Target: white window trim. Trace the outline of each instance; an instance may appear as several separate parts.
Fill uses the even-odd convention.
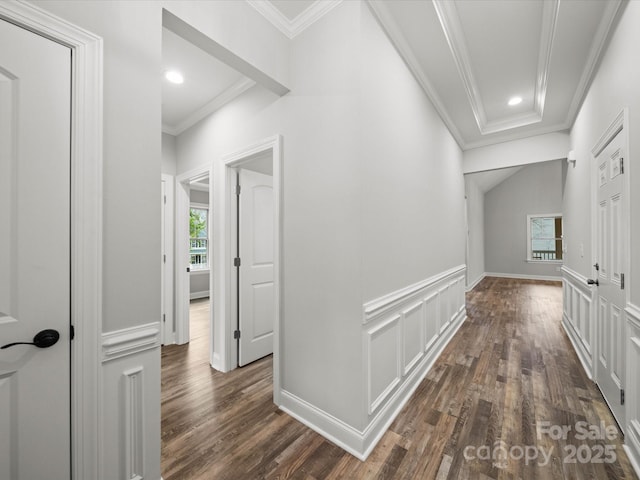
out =
[[[526,262],[529,263],[554,264],[563,264],[563,260],[549,260],[533,259],[532,256],[531,229],[531,219],[541,217],[558,217],[563,218],[562,213],[550,213],[548,214],[528,214],[526,220],[527,235],[526,239],[527,245],[527,255]]]
[[[209,204],[200,203],[196,202],[190,202],[190,209],[193,208],[198,209],[207,210],[207,249],[208,267],[200,269],[190,269],[190,275],[204,274],[210,272],[211,262],[211,234],[210,230],[211,226],[211,213],[210,209]]]

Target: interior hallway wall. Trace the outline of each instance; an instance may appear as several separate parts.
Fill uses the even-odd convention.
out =
[[[473,287],[484,277],[485,271],[485,250],[484,239],[485,235],[484,226],[485,221],[484,212],[484,193],[478,186],[471,177],[465,177],[465,187],[467,203],[468,243],[467,251],[468,255],[467,260],[467,288]]]
[[[365,302],[464,263],[464,186],[461,168],[462,152],[374,19],[365,3],[346,1],[294,39],[291,48],[290,93],[281,99],[257,86],[178,137],[179,173],[190,170],[257,140],[282,132],[284,139],[284,260],[285,296],[282,363],[284,389],[356,429],[364,429],[370,420],[362,411],[365,376],[362,345],[362,310]]]
[[[568,249],[566,264],[570,269],[588,278],[593,275],[592,263],[591,232],[592,226],[590,209],[591,181],[591,150],[606,129],[625,106],[629,111],[629,169],[631,217],[631,280],[629,284],[631,301],[634,305],[640,305],[640,249],[634,247],[640,243],[640,169],[639,157],[640,153],[640,96],[637,89],[640,84],[640,51],[637,47],[640,42],[640,31],[637,27],[640,21],[640,2],[628,2],[624,8],[624,12],[616,29],[571,131],[571,148],[576,151],[577,159],[575,166],[568,169],[564,200],[564,207],[566,214],[566,230],[565,241]],[[580,245],[584,245],[584,255],[580,255]]]
[[[529,165],[485,193],[484,210],[485,223],[484,228],[485,268],[487,273],[541,277],[560,277],[560,264],[527,262],[527,215],[562,213],[562,188],[564,159]]]
[[[162,169],[161,133],[162,7],[179,11],[179,16],[282,83],[287,83],[289,50],[288,39],[246,2],[226,1],[204,2],[169,1],[111,1],[35,0],[35,5],[102,37],[104,44],[103,99],[103,212],[102,333],[121,340],[142,325],[160,325],[160,176]],[[142,418],[145,432],[134,447],[144,450],[144,477],[151,479],[160,479],[160,354],[159,341],[140,351],[136,351],[112,361],[104,361],[100,374],[101,412],[99,438],[101,462],[100,479],[122,478],[125,470],[125,450],[126,418]],[[144,370],[142,389],[144,408],[131,417],[127,417],[122,392],[123,375],[134,367]]]
[[[177,161],[176,141],[176,137],[172,135],[162,132],[162,143],[161,147],[162,157],[161,173],[174,176],[176,175]]]

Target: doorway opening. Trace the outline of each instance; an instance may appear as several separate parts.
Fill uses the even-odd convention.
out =
[[[211,176],[209,166],[181,175],[177,178],[176,192],[175,257],[176,293],[176,312],[175,344],[186,344],[191,340],[190,313],[191,302],[197,300],[200,306],[208,310],[209,325],[213,322],[212,313],[209,303],[212,297],[211,280],[212,276],[211,249],[211,207],[210,184]],[[213,341],[209,333],[210,343],[210,347]]]
[[[214,166],[214,198],[213,202],[214,240],[213,248],[215,269],[214,274],[214,361],[218,361],[222,371],[227,371],[237,367],[242,351],[242,329],[238,335],[238,321],[242,322],[243,298],[252,295],[263,304],[260,314],[250,319],[255,328],[252,334],[245,330],[245,340],[263,340],[271,336],[273,356],[273,372],[274,402],[279,405],[280,383],[280,352],[281,296],[282,220],[281,210],[282,200],[282,136],[276,135],[226,156]],[[242,171],[257,180],[253,184],[254,195],[247,196],[253,205],[258,204],[272,208],[272,215],[253,218],[252,225],[261,225],[269,231],[268,223],[272,231],[270,241],[260,245],[260,252],[253,248],[259,257],[267,250],[272,256],[268,262],[263,258],[245,259],[245,267],[252,268],[258,264],[263,271],[264,264],[271,263],[270,280],[261,279],[252,284],[248,281],[244,286],[246,292],[243,296],[243,275],[242,258],[236,260],[242,237],[238,237],[238,226],[242,227],[243,218],[241,209],[239,217],[237,207],[239,198],[236,193],[239,172],[243,178]],[[271,179],[271,189],[269,194],[264,181],[267,177]],[[266,325],[272,325],[272,332],[270,336]],[[271,306],[270,312],[265,310],[267,304]]]

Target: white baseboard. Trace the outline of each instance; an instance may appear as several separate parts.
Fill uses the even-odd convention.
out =
[[[531,275],[523,274],[502,273],[490,272],[486,272],[484,277],[493,277],[508,278],[530,280],[558,281],[558,282],[562,280],[560,273],[556,276]]]
[[[483,273],[479,276],[471,283],[466,287],[466,291],[468,292],[472,290],[484,279],[487,274],[485,273]]]
[[[406,378],[390,399],[381,408],[365,430],[363,434],[363,440],[364,450],[362,455],[366,459],[405,405],[409,401],[420,384],[424,379],[444,349],[455,335],[466,319],[466,308],[458,316],[449,326],[447,330],[438,338],[417,366]]]
[[[363,363],[366,372],[362,381],[363,396],[366,400],[362,413],[362,431],[311,404],[290,391],[282,390],[280,408],[329,440],[361,460],[366,459],[425,377],[443,350],[453,337],[466,318],[465,297],[465,266],[459,266],[418,283],[363,304]]]
[[[210,296],[210,292],[208,290],[206,291],[190,292],[190,298],[191,300],[203,298],[206,298]]]
[[[335,444],[362,461],[366,460],[366,456],[363,455],[363,433],[293,394],[285,390],[281,390],[281,402],[280,409],[295,418],[302,423]]]
[[[433,346],[430,354],[426,355],[420,363],[396,391],[390,401],[386,402],[374,419],[364,431],[357,430],[328,413],[312,405],[287,391],[282,391],[280,409],[354,456],[360,460],[365,461],[394,420],[410,399],[444,349],[466,319],[466,311],[463,311]]]

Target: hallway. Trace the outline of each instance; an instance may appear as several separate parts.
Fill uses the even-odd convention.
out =
[[[550,478],[635,479],[617,430],[606,429],[610,439],[583,440],[580,433],[592,426],[611,426],[615,424],[597,388],[586,376],[561,326],[562,291],[559,283],[486,277],[467,297],[467,319],[364,464],[276,408],[272,401],[271,356],[226,375],[209,369],[206,336],[195,336],[190,345],[162,347],[162,472],[164,480],[190,479],[343,478],[467,479]],[[488,453],[508,452],[508,458],[485,459]],[[563,427],[566,435],[557,434]]]

